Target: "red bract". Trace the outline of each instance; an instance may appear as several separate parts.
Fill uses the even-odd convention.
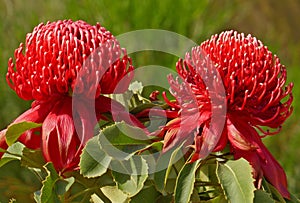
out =
[[[92,26],[83,21],[64,20],[40,25],[34,28],[33,32],[27,35],[25,49],[22,43],[15,53],[15,62],[10,58],[8,65],[7,81],[10,86],[24,100],[34,100],[31,108],[13,122],[17,123],[23,121],[42,123],[42,127],[25,132],[18,140],[28,147],[34,149],[42,148],[45,160],[53,163],[56,169],[61,172],[76,169],[81,151],[87,140],[93,136],[93,128],[97,121],[102,118],[101,113],[110,112],[113,105],[120,109],[120,105],[100,94],[120,93],[126,90],[133,75],[130,73],[133,69],[130,58],[126,54],[125,49],[121,49],[119,43],[112,34],[99,24]],[[0,147],[7,148],[4,138],[5,130],[0,133]],[[96,109],[94,120],[91,115],[95,110],[90,109]],[[123,85],[117,85],[121,80]],[[75,95],[76,101],[72,107]]]
[[[280,62],[277,56],[273,55],[260,41],[250,35],[246,36],[233,31],[229,31],[213,36],[198,47],[192,48],[191,55],[187,53],[186,58],[177,62],[177,70],[183,81],[181,84],[170,76],[171,93],[177,98],[175,103],[168,102],[174,109],[178,109],[179,117],[170,121],[164,129],[165,135],[165,149],[173,146],[184,140],[191,144],[195,152],[191,161],[204,158],[208,150],[217,151],[224,149],[229,140],[232,153],[236,159],[242,157],[248,160],[254,169],[253,174],[256,179],[256,184],[259,188],[261,179],[264,175],[268,181],[275,186],[284,197],[289,198],[286,177],[283,169],[270,153],[261,141],[261,137],[278,133],[284,121],[288,118],[292,111],[292,84],[285,86],[286,78],[286,69]],[[212,109],[223,109],[218,105],[223,102],[228,106],[224,117],[220,114],[220,120],[225,119],[225,126],[212,124]],[[221,79],[225,94],[223,98],[220,94],[220,84],[214,71],[216,71]],[[213,135],[219,127],[220,138],[216,139],[217,135]],[[267,127],[276,129],[272,132],[261,127]],[[216,117],[221,110],[215,110]],[[214,147],[209,149],[208,145]],[[215,98],[214,102],[210,101]]]

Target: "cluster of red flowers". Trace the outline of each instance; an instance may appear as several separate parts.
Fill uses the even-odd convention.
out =
[[[184,60],[180,59],[176,66],[178,74],[183,81],[181,84],[169,76],[171,92],[176,99],[174,103],[167,101],[178,113],[178,117],[171,120],[163,129],[164,141],[164,148],[167,149],[185,140],[192,144],[194,154],[191,161],[203,158],[207,155],[207,150],[216,151],[223,150],[228,142],[235,159],[244,158],[248,160],[252,166],[257,187],[261,187],[261,181],[263,176],[276,187],[284,197],[289,198],[286,177],[283,169],[270,153],[261,141],[262,137],[278,133],[283,123],[292,112],[291,104],[293,99],[291,91],[293,84],[285,86],[286,78],[286,70],[277,57],[272,54],[260,41],[250,35],[246,36],[233,31],[229,31],[213,36],[199,46],[192,49],[191,54],[187,53]],[[222,111],[215,111],[220,120],[225,120],[225,125],[218,125],[223,122],[212,123],[212,109],[216,109],[224,102],[223,108],[227,106],[226,115],[222,115]],[[222,85],[225,89],[226,94],[222,95],[219,78],[222,78]],[[277,130],[273,132],[263,130],[262,125]],[[218,136],[213,132],[220,132],[219,139],[214,138]],[[206,147],[205,143],[209,143],[213,148]],[[190,95],[196,104],[191,103]],[[281,102],[287,97],[286,102]]]
[[[213,36],[199,46],[192,49],[191,53],[187,53],[185,58],[178,61],[176,68],[182,82],[170,76],[169,81],[171,87],[170,91],[176,99],[175,103],[165,99],[171,108],[167,115],[172,115],[171,120],[162,129],[160,134],[164,139],[164,151],[185,141],[194,151],[191,161],[205,158],[211,151],[222,151],[228,144],[235,159],[242,157],[248,160],[253,168],[253,175],[256,180],[256,186],[260,187],[262,177],[266,177],[269,182],[276,187],[284,197],[289,198],[285,173],[280,165],[273,157],[260,139],[267,135],[276,134],[292,111],[292,84],[285,86],[286,78],[286,70],[277,57],[270,52],[260,41],[249,35],[245,36],[233,31],[229,31]],[[8,66],[7,81],[10,86],[23,100],[34,100],[31,108],[16,119],[13,123],[28,121],[43,123],[41,127],[27,131],[19,137],[19,141],[29,148],[42,150],[46,162],[52,162],[57,170],[61,173],[78,168],[80,154],[87,140],[93,136],[93,129],[96,124],[90,116],[87,104],[95,101],[95,109],[97,120],[104,118],[102,113],[111,111],[111,106],[115,104],[122,112],[122,106],[109,98],[102,95],[126,91],[131,80],[133,67],[130,59],[112,34],[99,25],[92,26],[82,21],[65,20],[39,25],[26,38],[25,52],[23,43],[15,52],[15,61],[9,59]],[[0,132],[0,147],[4,149],[8,147],[5,140],[6,129]],[[214,114],[218,114],[220,123],[212,124]],[[125,78],[125,84],[115,90],[119,82]],[[79,102],[72,106],[74,94]],[[142,126],[139,121],[135,119],[136,126]],[[275,129],[272,133],[263,127]],[[74,127],[80,125],[80,130]],[[152,96],[155,101],[157,95]]]
[[[131,80],[133,67],[130,59],[112,34],[99,24],[92,26],[83,21],[64,20],[40,25],[34,28],[33,32],[27,35],[25,53],[23,53],[23,43],[15,52],[15,64],[11,58],[8,63],[7,81],[10,86],[23,100],[34,100],[31,108],[16,119],[14,123],[28,121],[42,123],[42,127],[28,131],[20,136],[19,141],[29,148],[34,149],[42,149],[45,160],[53,163],[56,169],[61,172],[72,170],[78,166],[81,151],[87,140],[93,136],[93,130],[96,123],[92,123],[89,114],[91,106],[87,105],[94,99],[97,120],[101,119],[101,113],[111,111],[111,105],[116,103],[101,95],[125,91]],[[0,134],[0,148],[8,148],[5,141],[5,129]],[[115,91],[116,86],[121,79],[127,83]],[[72,98],[75,94],[78,100],[72,109]],[[81,127],[75,130],[75,124]]]

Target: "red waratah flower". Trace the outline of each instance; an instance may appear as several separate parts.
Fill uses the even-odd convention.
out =
[[[43,23],[34,28],[33,32],[28,34],[26,38],[25,51],[22,43],[15,53],[15,62],[10,58],[8,65],[7,81],[11,88],[24,100],[34,100],[31,108],[13,122],[17,123],[23,121],[30,121],[38,123],[42,123],[42,127],[28,131],[20,136],[19,141],[33,149],[41,148],[46,162],[52,162],[57,170],[61,172],[72,170],[78,167],[80,153],[87,140],[93,136],[93,128],[96,124],[90,112],[95,112],[98,121],[102,117],[101,113],[111,111],[112,105],[122,113],[122,105],[100,94],[120,93],[127,89],[133,74],[129,72],[133,70],[130,59],[126,54],[125,49],[122,49],[114,36],[99,24],[92,26],[83,21],[64,20],[62,21]],[[0,134],[0,148],[7,148],[5,140],[5,129]],[[71,104],[76,95],[76,103]],[[117,86],[121,78],[123,83]]]
[[[263,175],[286,199],[290,197],[287,187],[287,182],[285,172],[261,141],[262,137],[278,133],[283,123],[292,112],[292,84],[285,86],[286,78],[286,69],[280,62],[278,57],[274,55],[258,40],[250,35],[246,36],[233,31],[227,31],[212,37],[199,46],[192,49],[191,54],[187,53],[184,60],[180,59],[176,66],[179,76],[183,80],[181,84],[170,76],[169,80],[171,87],[171,92],[177,101],[172,103],[165,99],[173,109],[178,110],[178,117],[170,121],[163,129],[164,137],[164,148],[167,149],[185,140],[194,147],[194,154],[191,161],[203,158],[207,155],[207,151],[221,151],[229,143],[235,159],[243,157],[249,161],[253,168],[253,175],[256,180],[256,186],[260,187]],[[220,113],[220,120],[225,119],[225,125],[213,125],[212,120],[212,109],[218,109],[222,101],[222,95],[217,96],[220,92],[220,83],[225,92],[223,99],[227,109],[224,118],[221,111],[215,110],[216,116]],[[214,135],[215,129],[210,128],[213,126],[219,128],[220,136]],[[215,72],[216,70],[222,82],[218,82]],[[265,127],[275,129],[274,132],[265,129]],[[211,150],[208,146],[214,146]],[[213,97],[215,102],[211,102]]]

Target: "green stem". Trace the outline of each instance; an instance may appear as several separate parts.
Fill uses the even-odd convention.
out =
[[[175,171],[177,177],[179,173],[179,172],[175,166],[176,165],[172,164],[172,167]]]
[[[196,178],[195,186],[211,186],[220,187],[220,185],[221,184],[212,182],[206,181],[197,181],[197,180]]]
[[[93,187],[91,188],[86,188],[86,189],[82,191],[77,193],[77,194],[74,195],[69,197],[67,200],[67,201],[71,201],[70,202],[80,196],[88,192],[93,191],[99,189],[99,187]]]
[[[130,102],[132,106],[137,106],[138,104],[138,102],[140,102],[139,98],[137,94],[134,94],[133,97],[135,99],[131,99]]]

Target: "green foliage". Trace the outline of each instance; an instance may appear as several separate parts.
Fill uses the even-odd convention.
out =
[[[149,143],[149,138],[142,129],[135,127],[133,127],[129,125],[124,122],[118,122],[101,130],[99,138],[99,143],[104,151],[108,154],[110,154],[113,156],[117,155],[121,156],[125,159],[129,157],[136,152],[146,147],[150,142]]]
[[[101,190],[105,196],[106,196],[110,199],[112,203],[124,203],[129,201],[128,196],[125,194],[119,189],[115,186],[105,186],[101,188]]]
[[[18,160],[20,160],[23,153],[24,145],[18,142],[13,144],[7,149],[7,151],[6,152],[0,160],[0,168],[11,161]]]
[[[228,201],[233,202],[299,202],[293,195],[291,201],[285,201],[274,187],[264,180],[262,190],[256,190],[253,183],[250,164],[245,159],[233,160],[229,160],[225,154],[220,153],[210,155],[204,159],[190,163],[182,153],[184,143],[174,149],[161,154],[153,160],[143,158],[143,154],[150,154],[157,151],[151,151],[153,143],[148,143],[144,140],[139,142],[144,144],[142,155],[140,150],[125,150],[129,153],[126,159],[123,157],[120,159],[112,153],[108,154],[103,148],[100,137],[109,137],[120,136],[120,139],[112,139],[111,147],[122,149],[124,141],[135,149],[136,139],[124,139],[125,136],[136,135],[138,128],[128,126],[123,122],[117,123],[105,128],[102,133],[88,141],[82,153],[80,164],[80,171],[75,171],[67,173],[63,177],[55,171],[52,163],[48,163],[44,165],[43,159],[39,150],[29,150],[19,143],[15,143],[9,148],[6,156],[10,156],[16,160],[21,160],[22,165],[33,169],[39,176],[43,180],[41,189],[34,193],[34,198],[36,202],[71,202],[75,200],[84,202],[89,199],[93,202],[141,202],[141,200],[148,202],[213,202],[223,203]],[[165,161],[165,168],[150,175],[149,168],[150,164],[155,164],[159,169]],[[121,133],[115,129],[119,126],[121,130],[128,129]]]
[[[139,203],[141,202],[146,203],[161,202],[163,202],[158,200],[161,196],[161,195],[156,189],[153,185],[151,186],[145,186],[143,190],[141,190],[138,194],[131,198],[130,202],[133,203]]]
[[[1,167],[0,180],[1,178],[0,185],[0,189],[1,193],[0,198],[0,202],[9,202],[10,199],[14,199],[18,202],[34,202],[33,193],[38,190],[41,186],[41,182],[35,175],[32,171],[27,168],[21,166],[19,160],[14,160]]]
[[[260,202],[269,203],[275,203],[275,201],[276,200],[272,199],[271,195],[262,190],[256,190],[254,194],[255,194],[254,201],[252,202],[257,203],[262,203]]]
[[[190,197],[194,189],[195,175],[198,165],[200,161],[199,160],[192,163],[186,163],[183,167],[178,175],[178,177],[176,183],[174,195],[175,197],[175,202],[180,203],[188,203],[190,199]]]
[[[264,189],[271,195],[273,199],[277,201],[278,202],[283,203],[287,202],[285,200],[280,194],[274,186],[273,186],[264,179],[262,184]]]
[[[156,187],[160,192],[165,193],[166,193],[165,188],[169,179],[169,176],[172,170],[175,165],[174,165],[183,155],[181,150],[184,143],[184,141],[180,146],[170,150],[165,153],[161,154],[161,155],[158,160],[156,166],[157,171],[154,175],[154,179]],[[173,177],[175,179],[176,177],[177,176]]]
[[[17,140],[25,131],[36,128],[41,126],[41,124],[38,124],[33,122],[29,122],[23,121],[25,122],[16,123],[9,126],[8,125],[7,131],[5,137],[6,135],[6,141],[9,146],[16,142]]]
[[[118,188],[130,197],[134,196],[143,188],[144,184],[148,177],[148,165],[146,161],[140,156],[134,156],[129,158],[129,160],[119,161],[113,161],[112,164],[113,169],[112,174]]]
[[[22,166],[30,168],[36,168],[41,169],[44,167],[42,167],[45,163],[41,150],[34,150],[26,148],[24,148],[22,152],[21,163]]]
[[[136,144],[141,145],[144,149],[146,141],[138,140],[128,137],[128,135],[132,136],[136,136],[138,131],[141,135],[144,132],[139,129],[129,126],[123,122],[121,123],[117,123],[104,129],[100,134],[89,141],[83,151],[80,164],[81,172],[85,177],[100,177],[109,167],[113,169],[112,176],[116,182],[117,188],[124,192],[129,197],[136,195],[142,188],[148,176],[148,166],[145,160],[140,156],[133,156],[132,152],[137,151]],[[107,150],[112,148],[125,149],[124,152],[128,152],[126,161],[124,158],[121,160],[115,158],[111,150],[107,152],[103,148]],[[100,142],[103,141],[103,137],[110,140],[110,147],[106,148],[105,142]]]
[[[300,203],[300,199],[295,196],[294,194],[289,194],[291,195],[291,199],[286,201],[288,203]]]
[[[252,171],[251,167],[247,161],[243,159],[238,159],[240,160],[230,161],[226,162],[228,163],[223,164],[219,164],[217,168],[217,175],[221,185],[225,193],[227,199],[231,202],[242,202],[249,203],[253,202],[255,188],[253,182],[255,181],[252,177],[251,171]]]
[[[43,167],[46,169],[47,173],[48,174],[46,178],[43,182],[43,186],[41,189],[41,193],[40,197],[41,203],[56,203],[62,202],[60,201],[64,199],[64,194],[68,191],[74,182],[74,178],[72,177],[71,177],[67,179],[61,179],[55,170],[52,163],[48,163]]]
[[[183,153],[185,142],[178,146],[162,153],[162,141],[156,137],[146,136],[144,130],[131,126],[124,122],[117,122],[110,125],[106,124],[95,137],[89,140],[83,150],[79,164],[80,170],[58,175],[52,163],[45,163],[41,151],[28,149],[18,142],[12,144],[5,153],[0,162],[0,167],[13,161],[21,161],[21,165],[30,168],[43,180],[41,189],[35,192],[33,197],[36,202],[66,202],[79,201],[84,202],[88,200],[95,202],[139,202],[143,200],[147,202],[213,202],[223,203],[228,202],[299,202],[293,195],[290,201],[286,201],[271,184],[264,179],[262,189],[256,190],[253,183],[252,170],[250,165],[245,159],[232,160],[232,156],[228,156],[227,151],[214,153],[200,160],[190,163],[191,152]],[[12,128],[8,128],[10,142],[17,141],[19,135],[25,131],[40,125],[33,123],[21,123]],[[141,105],[140,112],[146,104],[137,102],[136,105]],[[143,155],[152,155],[150,159],[145,159]],[[149,168],[157,170],[152,172]]]
[[[89,178],[94,177],[98,177],[102,175],[106,172],[109,165],[111,161],[111,157],[106,154],[100,147],[98,142],[99,138],[96,136],[88,141],[86,145],[85,149],[81,155],[80,164],[80,173],[85,177]]]

